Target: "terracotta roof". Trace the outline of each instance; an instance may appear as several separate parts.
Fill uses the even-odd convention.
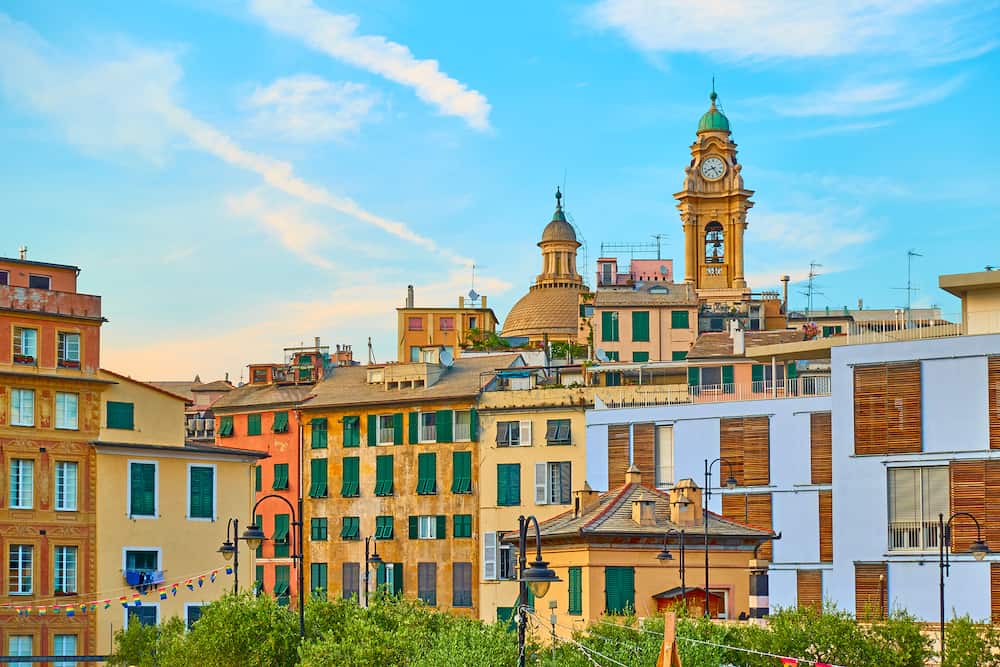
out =
[[[117,373],[108,369],[101,368],[100,373],[126,381],[141,385],[156,391],[167,395],[175,399],[185,401],[185,403],[191,403],[191,398],[179,393],[170,390],[161,386],[157,383],[153,383],[141,381],[122,374]]]
[[[683,528],[688,535],[704,535],[704,524],[700,521],[695,524],[681,526],[670,521],[669,495],[662,491],[640,484],[631,483],[600,495],[598,503],[577,517],[572,510],[540,523],[541,537],[598,536],[650,536],[661,540],[666,530]],[[764,540],[774,536],[773,532],[757,529],[725,519],[709,511],[708,536]],[[655,525],[644,525],[636,524],[632,517],[632,499],[651,500],[655,502]]]
[[[606,288],[598,289],[595,295],[594,303],[595,307],[618,306],[638,306],[697,305],[698,300],[692,285],[684,283],[654,283],[642,283],[636,288],[625,287],[621,288]]]
[[[250,411],[282,406],[292,407],[296,406],[311,395],[314,385],[246,384],[233,390],[222,396],[212,405],[212,410],[218,414],[225,414]]]
[[[146,383],[186,398],[190,401],[193,401],[195,391],[231,391],[236,388],[229,382],[225,380],[218,380],[207,383],[203,383],[196,379],[193,381],[149,381]]]
[[[511,367],[521,356],[517,354],[463,358],[457,359],[440,377],[435,383],[428,387],[387,389],[381,384],[369,384],[367,380],[368,366],[361,366],[337,368],[329,378],[315,385],[312,396],[302,404],[303,409],[355,405],[383,405],[457,398],[474,398],[481,390],[482,374],[497,369]]]
[[[544,333],[561,337],[576,337],[578,333],[579,319],[579,294],[586,290],[582,287],[540,286],[536,285],[511,308],[503,325],[502,335],[507,337],[518,336],[541,337]]]
[[[719,357],[733,357],[733,340],[727,332],[709,332],[699,335],[687,358],[692,359]],[[797,330],[786,329],[782,330],[758,331],[744,331],[746,349],[759,346],[795,342],[804,340],[804,332]]]

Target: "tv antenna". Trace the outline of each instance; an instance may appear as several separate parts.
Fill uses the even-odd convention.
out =
[[[370,365],[376,364],[375,358],[373,350],[372,338],[369,336],[367,340],[368,350],[368,360]]]
[[[919,288],[912,287],[912,259],[915,257],[924,257],[912,248],[907,251],[907,283],[906,287],[892,288],[896,290],[905,290],[907,299],[906,310],[906,319],[908,328],[912,320],[912,314],[911,305],[913,293],[919,291]]]
[[[814,260],[810,262],[810,268],[805,289],[799,292],[807,297],[807,318],[811,318],[813,309],[813,297],[819,295],[825,294],[817,289],[819,286],[815,280],[820,274],[815,270],[824,266]]]

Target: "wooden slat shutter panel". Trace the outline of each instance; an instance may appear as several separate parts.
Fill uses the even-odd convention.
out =
[[[989,403],[988,407],[990,440],[990,449],[1000,449],[1000,357],[996,356],[991,356],[988,360],[988,399]]]
[[[419,441],[419,412],[410,412],[408,416],[408,440],[409,444],[417,444]]]
[[[653,480],[655,476],[655,432],[653,423],[634,424],[633,429],[632,461],[643,475],[643,479],[649,481]]]
[[[745,417],[743,421],[743,483],[747,485],[766,485],[770,484],[769,469],[770,465],[769,448],[769,417],[765,416]],[[720,471],[720,478],[724,480],[728,476],[728,472],[723,467]]]
[[[722,510],[723,518],[763,530],[772,530],[772,498],[770,493],[740,494],[729,493],[722,496]],[[759,552],[760,558],[771,560],[773,551],[772,545],[770,541],[761,544]]]
[[[887,371],[887,415],[888,419],[887,438],[887,450],[889,454],[922,452],[921,376],[921,362],[906,363],[890,364]]]
[[[822,570],[817,569],[797,570],[797,605],[800,607],[811,607],[818,611],[822,611]]]
[[[377,446],[378,430],[378,415],[368,415],[367,420],[367,446]]]
[[[811,484],[832,484],[832,417],[830,412],[820,412],[810,414],[811,469]]]
[[[996,499],[1000,498],[1000,460],[991,460],[986,462],[985,488],[986,508],[986,521],[982,527],[984,540],[990,545],[1000,545],[1000,502]]]
[[[740,485],[744,485],[744,475],[743,418],[721,418],[720,423],[720,456],[723,460],[718,463],[720,479],[726,480],[730,473],[730,463],[732,468],[732,474]]]
[[[986,513],[987,497],[986,492],[987,462],[983,460],[975,461],[954,461],[950,462],[951,490],[951,513],[960,512],[969,512],[982,524],[986,524]],[[976,538],[976,525],[965,517],[952,522],[952,553],[966,552]],[[992,526],[986,525],[988,543]]]
[[[885,365],[858,367],[854,368],[854,407],[855,455],[878,455],[887,453],[886,424],[887,369]]]
[[[886,563],[855,563],[855,588],[856,604],[855,617],[861,621],[870,621],[880,616],[884,617],[888,606],[888,592],[887,588],[888,580]]]
[[[608,481],[609,489],[613,489],[624,485],[625,473],[629,463],[629,426],[626,424],[608,425]]]
[[[990,579],[991,621],[994,624],[1000,624],[1000,562],[990,562]]]
[[[818,495],[819,507],[819,550],[821,562],[833,562],[832,511],[832,491],[820,491]]]

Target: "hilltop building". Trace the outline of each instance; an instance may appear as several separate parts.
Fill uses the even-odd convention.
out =
[[[467,297],[458,297],[458,307],[419,307],[415,305],[414,289],[411,284],[408,288],[405,306],[397,309],[397,330],[398,346],[397,361],[421,362],[421,348],[445,346],[451,349],[453,357],[457,357],[480,336],[495,334],[498,321],[493,310],[487,306],[487,297],[471,291]]]
[[[212,406],[215,401],[234,389],[228,378],[228,373],[226,379],[203,383],[198,375],[191,381],[149,381],[151,385],[185,398],[187,402],[182,423],[185,428],[185,438],[188,442],[203,444],[213,444],[215,436],[214,430],[215,422]]]

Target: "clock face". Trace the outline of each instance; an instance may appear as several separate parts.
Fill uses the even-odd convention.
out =
[[[710,180],[715,180],[720,178],[725,174],[726,168],[724,163],[720,158],[712,156],[705,159],[701,165],[701,172],[704,177]]]

